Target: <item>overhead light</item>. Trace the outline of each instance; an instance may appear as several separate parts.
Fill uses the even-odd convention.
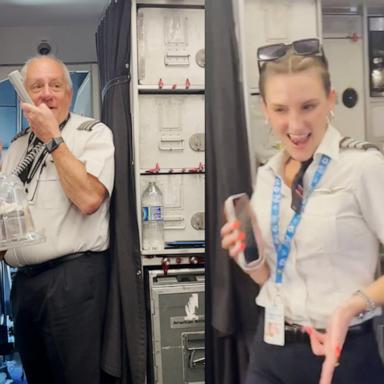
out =
[[[10,0],[10,3],[18,5],[44,5],[58,3],[62,3],[62,1],[58,0]]]
[[[9,4],[20,5],[40,6],[44,6],[50,5],[48,6],[57,5],[61,5],[70,3],[74,4],[75,0],[70,1],[56,0],[9,0]]]
[[[58,5],[63,6],[61,5],[70,6],[75,4],[79,4],[79,0],[0,0],[0,2],[14,5],[31,6],[47,6]],[[90,5],[95,4],[95,3],[99,5],[110,1],[108,0],[82,0],[81,4],[84,5]]]

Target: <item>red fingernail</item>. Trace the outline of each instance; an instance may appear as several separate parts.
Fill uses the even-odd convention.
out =
[[[241,231],[238,236],[237,240],[240,241],[244,241],[246,237],[246,236],[245,232],[243,232]]]
[[[335,354],[337,358],[338,360],[341,354],[341,350],[340,346],[336,346],[335,349]]]
[[[242,242],[240,245],[240,250],[243,251],[244,251],[244,250],[246,247],[245,243]]]
[[[311,327],[305,326],[303,328],[305,332],[309,335],[311,335],[313,331]]]
[[[232,224],[232,229],[238,229],[240,226],[240,222],[239,220],[235,220]]]

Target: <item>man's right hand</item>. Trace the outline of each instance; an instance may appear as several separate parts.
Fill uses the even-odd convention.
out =
[[[31,128],[35,135],[42,141],[46,143],[52,138],[60,136],[59,124],[56,119],[53,113],[46,104],[43,103],[38,106],[26,103],[22,103],[21,105],[24,115],[28,121]]]

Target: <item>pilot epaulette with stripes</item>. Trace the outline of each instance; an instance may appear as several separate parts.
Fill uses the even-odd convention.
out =
[[[17,134],[12,138],[11,143],[15,141],[19,138],[25,135],[29,132],[29,127],[27,127]]]
[[[364,141],[358,140],[348,137],[343,137],[340,141],[338,146],[342,149],[355,149],[362,150],[375,149],[381,152],[383,151],[376,145],[372,143]]]
[[[96,124],[100,123],[100,121],[93,119],[92,120],[88,120],[82,123],[77,129],[77,130],[82,131],[86,131],[90,132]]]

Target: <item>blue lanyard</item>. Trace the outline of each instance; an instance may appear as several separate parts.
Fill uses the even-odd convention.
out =
[[[290,252],[292,240],[295,234],[297,227],[301,220],[301,214],[304,208],[306,202],[309,196],[319,183],[321,178],[325,172],[330,160],[329,156],[322,155],[317,169],[310,185],[310,189],[304,199],[300,213],[295,213],[289,223],[284,237],[284,241],[282,243],[279,239],[280,204],[281,196],[281,190],[282,182],[280,177],[276,176],[272,196],[271,223],[271,229],[273,242],[277,257],[277,262],[275,278],[275,284],[282,284],[283,278],[283,274],[287,259]]]

